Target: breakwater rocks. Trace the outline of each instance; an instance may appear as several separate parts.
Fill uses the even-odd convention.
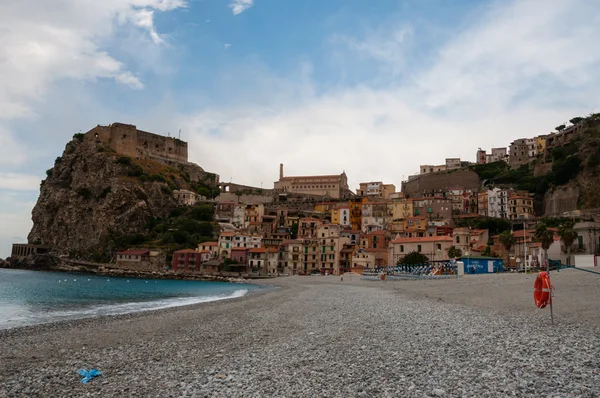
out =
[[[167,279],[184,280],[215,281],[237,283],[244,283],[251,279],[249,275],[242,274],[238,276],[224,275],[186,274],[169,271],[163,272],[147,272],[123,269],[117,268],[115,264],[103,264],[84,262],[62,258],[49,254],[44,254],[15,259],[0,260],[0,268],[4,268],[30,270],[60,272],[83,273],[93,274],[116,277],[123,277],[143,279]]]

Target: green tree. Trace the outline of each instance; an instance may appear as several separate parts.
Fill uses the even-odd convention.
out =
[[[485,248],[483,253],[481,254],[484,256],[492,256],[491,248],[488,244]]]
[[[571,119],[570,120],[570,124],[571,122],[574,126],[575,125],[579,123],[585,119],[581,117],[575,117]]]
[[[455,246],[451,246],[448,250],[448,256],[449,258],[454,259],[462,257],[462,251],[458,248]]]
[[[211,205],[198,205],[191,209],[190,213],[190,217],[198,221],[213,221],[213,206]]]
[[[509,263],[510,255],[510,251],[511,247],[516,243],[515,238],[512,232],[513,231],[506,230],[499,235],[499,240],[500,242],[504,247],[506,251],[506,267],[508,267]]]
[[[570,265],[570,255],[571,247],[578,236],[578,233],[574,229],[574,222],[571,220],[567,220],[558,227],[558,234],[563,242],[565,247],[565,251],[567,255],[567,265]]]
[[[562,125],[557,126],[555,129],[560,132],[561,131],[565,130],[566,127],[565,124],[560,124]]]
[[[428,257],[425,255],[419,252],[414,251],[407,254],[400,260],[398,264],[421,264],[428,263],[429,261]]]
[[[548,229],[545,223],[541,223],[537,225],[535,235],[537,239],[541,244],[542,248],[544,251],[544,261],[547,265],[548,259],[547,252],[549,248],[554,241],[554,232]]]

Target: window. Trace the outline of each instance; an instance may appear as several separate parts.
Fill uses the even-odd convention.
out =
[[[441,248],[441,244],[437,243],[439,244],[436,244],[436,246],[437,250],[441,250],[442,246]]]
[[[422,249],[421,245],[417,245],[417,250],[419,253],[423,250]]]
[[[460,243],[460,236],[457,236],[456,239],[456,243]]]
[[[400,252],[403,253],[404,251],[404,246],[402,245],[400,245]]]

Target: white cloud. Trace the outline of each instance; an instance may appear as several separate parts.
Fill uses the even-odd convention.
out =
[[[270,184],[278,178],[278,163],[285,163],[286,174],[338,173],[345,169],[353,185],[363,180],[383,179],[399,186],[402,179],[417,171],[420,164],[442,164],[445,158],[458,156],[473,162],[477,147],[508,146],[513,139],[544,134],[562,121],[600,108],[600,52],[591,50],[600,34],[600,13],[596,4],[584,0],[547,2],[531,0],[497,3],[478,16],[478,21],[442,46],[439,55],[417,70],[405,71],[411,78],[397,82],[394,70],[381,71],[390,83],[376,87],[366,84],[313,94],[305,81],[263,81],[260,86],[245,86],[247,80],[240,78],[239,87],[247,87],[257,100],[228,108],[210,109],[189,117],[183,124],[189,136],[191,158],[209,170],[219,173],[223,179],[260,186]],[[359,52],[384,64],[398,63],[398,52],[405,56],[411,55],[403,50],[404,42],[413,33],[401,26],[364,38],[344,42],[352,48],[346,61],[351,64]],[[286,99],[261,103],[258,99],[264,91]]]
[[[38,191],[41,180],[39,176],[23,174],[19,173],[4,173],[0,172],[0,189],[13,190]]]
[[[23,0],[16,2],[1,2],[0,7],[0,78],[0,118],[5,120],[30,116],[34,113],[31,104],[42,99],[49,85],[62,79],[92,80],[98,78],[108,78],[137,89],[142,88],[143,84],[135,74],[127,70],[126,66],[103,50],[104,45],[114,38],[120,28],[125,28],[128,22],[147,31],[156,44],[163,41],[154,28],[153,15],[154,11],[167,11],[186,6],[185,0],[113,0],[95,1],[63,0],[55,3],[42,0]]]
[[[3,228],[0,228],[0,258],[4,258],[9,256],[11,252],[11,247],[12,243],[25,243],[27,240],[27,236],[32,226],[31,215],[31,210],[35,203],[29,198],[13,192],[0,191],[0,224]]]
[[[231,46],[231,44],[229,43],[225,43],[224,46],[225,49],[229,49]]]
[[[232,10],[233,15],[237,15],[243,12],[254,5],[254,0],[233,0],[229,5],[229,6]]]

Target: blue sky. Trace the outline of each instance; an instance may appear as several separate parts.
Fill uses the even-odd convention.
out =
[[[422,164],[443,163],[446,156],[474,160],[477,147],[508,146],[513,139],[543,134],[572,117],[600,111],[600,53],[596,44],[600,33],[600,2],[596,0],[512,0],[495,1],[473,0],[329,0],[325,1],[245,0],[25,0],[0,4],[0,148],[0,257],[8,256],[11,241],[24,241],[31,226],[31,211],[39,192],[39,182],[74,133],[119,120],[161,134],[183,130],[182,138],[190,143],[190,160],[230,181],[268,187],[277,179],[279,163],[284,163],[286,174],[337,173],[345,170],[353,187],[363,180],[383,180],[397,185]]]

